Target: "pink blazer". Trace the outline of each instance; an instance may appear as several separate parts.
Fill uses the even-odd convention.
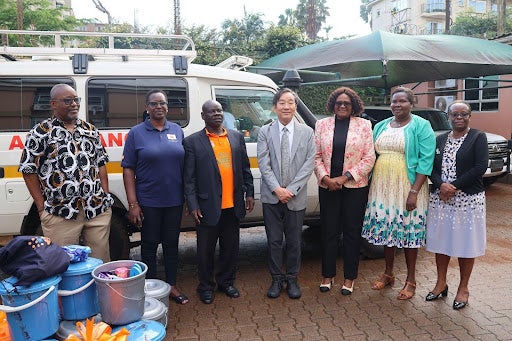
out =
[[[346,182],[344,186],[350,188],[358,188],[367,186],[369,181],[369,175],[374,165],[376,159],[373,141],[371,122],[363,118],[351,116],[346,142],[343,170],[343,173],[349,171],[352,175],[354,179]],[[321,183],[323,177],[330,174],[332,151],[332,146],[335,124],[335,118],[333,116],[316,121],[315,136],[316,153],[314,161],[314,169],[318,182],[319,186],[324,187]]]

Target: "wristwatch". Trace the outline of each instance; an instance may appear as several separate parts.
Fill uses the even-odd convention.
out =
[[[343,174],[349,179],[347,180],[353,180],[353,178],[352,174],[348,171]]]

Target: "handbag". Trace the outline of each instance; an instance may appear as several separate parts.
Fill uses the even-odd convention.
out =
[[[16,277],[18,281],[14,284],[24,286],[29,285],[33,283],[62,273],[66,271],[70,263],[70,257],[60,246],[52,242],[49,238],[40,236],[18,236],[13,239],[2,248],[0,250],[0,269],[8,275]]]

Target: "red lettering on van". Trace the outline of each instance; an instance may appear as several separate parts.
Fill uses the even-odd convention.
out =
[[[127,133],[119,132],[115,133],[102,133],[100,134],[100,138],[101,142],[104,147],[119,147],[123,146],[125,141],[127,137]]]
[[[22,150],[24,149],[24,144],[20,136],[18,135],[14,135],[11,140],[9,147],[9,150],[19,149]]]

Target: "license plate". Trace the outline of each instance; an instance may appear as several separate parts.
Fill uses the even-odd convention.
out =
[[[501,158],[500,160],[491,160],[490,165],[491,172],[495,172],[502,171],[504,166],[504,162]]]

